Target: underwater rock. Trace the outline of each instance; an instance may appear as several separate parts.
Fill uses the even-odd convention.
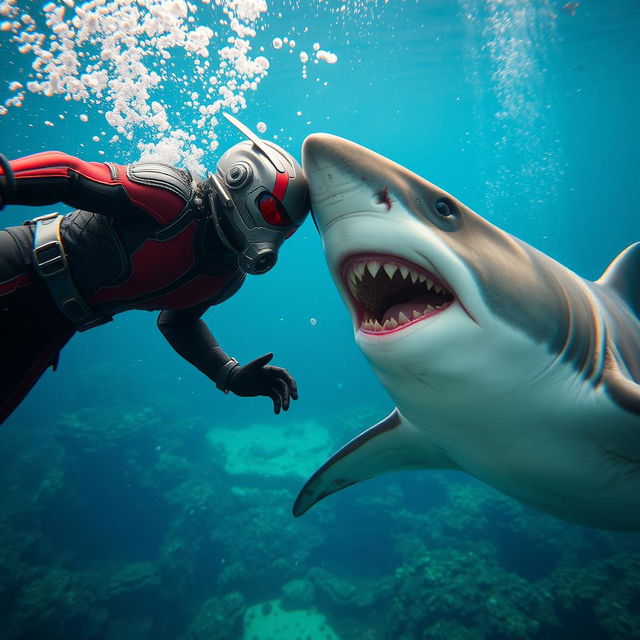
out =
[[[165,451],[160,451],[157,460],[153,466],[150,475],[152,476],[151,483],[160,490],[168,490],[175,487],[186,481],[189,477],[192,471],[192,463],[185,457],[181,456]]]
[[[470,627],[466,627],[462,624],[453,621],[438,622],[425,630],[422,636],[420,636],[421,640],[484,640],[485,636],[481,629]]]
[[[247,581],[253,586],[252,598],[266,599],[284,582],[300,577],[311,553],[323,544],[327,537],[327,532],[311,521],[300,523],[291,518],[286,504],[292,492],[281,490],[256,489],[235,495],[237,500],[233,511],[227,513],[210,528],[210,536],[224,562],[219,580],[223,588],[245,590]]]
[[[246,610],[244,617],[244,633],[241,640],[341,640],[328,623],[324,615],[312,608],[308,609],[287,611],[282,608],[280,600],[274,600],[264,603],[257,604]]]
[[[301,579],[296,579],[288,582],[283,586],[281,596],[281,605],[284,610],[291,610],[308,608],[313,605],[314,597],[314,589],[313,585],[310,581]]]
[[[107,611],[98,604],[96,584],[94,578],[88,575],[76,574],[61,568],[55,568],[29,583],[22,590],[16,606],[15,624],[16,635],[4,636],[11,638],[47,638],[47,640],[77,638],[88,640],[100,638],[108,617]]]
[[[497,563],[509,573],[514,573],[530,581],[538,580],[550,575],[557,567],[575,565],[598,556],[604,551],[615,553],[624,542],[629,544],[632,538],[572,525],[543,514],[473,479],[457,479],[451,474],[435,473],[428,479],[415,478],[414,482],[425,484],[430,490],[434,480],[441,486],[446,502],[426,511],[421,505],[416,505],[421,511],[414,512],[405,508],[394,511],[392,516],[395,530],[393,534],[394,550],[401,562],[409,563],[424,550],[449,547],[454,539],[458,550],[477,551],[480,545],[488,550],[492,549]]]
[[[163,542],[160,553],[159,569],[163,583],[170,586],[173,598],[184,598],[191,586],[195,581],[203,554],[203,547],[207,544],[206,536],[196,529],[190,531],[181,526],[181,522],[172,526],[170,531]]]
[[[160,553],[160,566],[164,584],[170,585],[175,597],[185,597],[177,594],[189,589],[199,576],[212,583],[218,580],[219,574],[222,569],[212,536],[212,531],[218,528],[220,523],[225,522],[229,512],[234,510],[235,502],[228,488],[218,482],[216,477],[194,471],[191,478],[179,485],[164,492],[167,510],[171,515],[171,523],[162,543]]]
[[[607,638],[611,640],[626,640],[640,637],[640,553],[624,553],[581,567],[566,568],[557,571],[539,584],[551,594],[558,616],[562,619],[578,619],[584,630],[583,637],[594,638]]]
[[[154,464],[159,464],[158,474],[165,472],[164,466],[172,467],[180,474],[185,466],[177,459],[162,459],[163,455],[188,457],[191,462],[204,459],[211,463],[209,448],[205,447],[207,427],[203,421],[163,410],[154,405],[123,403],[106,406],[86,406],[76,411],[61,414],[55,427],[55,436],[66,452],[77,458],[79,462],[93,462],[117,454],[119,460],[133,455],[141,464],[141,470],[148,471]]]
[[[150,617],[136,618],[127,618],[121,619],[110,617],[104,640],[153,640],[153,621]]]
[[[41,542],[41,538],[35,533],[30,532],[20,535],[4,522],[0,522],[0,572],[0,598],[1,608],[15,610],[15,600],[18,596],[22,587],[35,577],[36,571],[34,567],[24,561],[25,552],[31,544]]]
[[[219,509],[220,501],[229,500],[225,497],[228,492],[222,487],[216,486],[211,479],[195,476],[180,484],[175,485],[165,493],[165,498],[169,505],[179,506],[182,514],[189,516],[189,520],[206,518],[213,515]]]
[[[160,424],[159,419],[151,408],[133,408],[129,405],[119,406],[114,405],[108,408],[102,407],[86,407],[74,412],[63,414],[56,428],[56,436],[67,452],[72,453],[83,458],[101,455],[110,450],[130,448],[135,443],[139,444],[157,430]]]
[[[135,562],[127,565],[115,574],[108,585],[107,596],[110,612],[116,611],[120,614],[134,614],[138,615],[142,612],[152,611],[160,595],[160,580],[156,566],[150,562]]]
[[[557,624],[549,595],[540,588],[513,574],[509,574],[485,557],[449,548],[432,552],[413,563],[396,570],[396,585],[389,614],[388,640],[394,640],[404,634],[411,638],[438,638],[443,625],[457,624],[476,631],[477,635],[466,636],[479,640],[492,640],[496,638],[523,639],[536,638],[542,624]]]
[[[209,431],[208,438],[213,447],[224,452],[225,462],[225,469],[229,474],[239,476],[262,476],[276,478],[291,478],[298,479],[306,477],[309,471],[322,461],[331,450],[331,435],[324,425],[311,420],[293,423],[285,426],[278,424],[254,424],[249,426],[228,428],[216,427]]]
[[[343,607],[351,609],[371,609],[381,602],[386,602],[391,595],[391,577],[377,580],[371,580],[361,579],[357,580],[343,578],[319,567],[312,567],[307,574],[307,578],[315,587],[317,601],[326,603],[326,607],[333,609]]]
[[[183,640],[236,640],[240,632],[240,621],[245,608],[244,596],[237,592],[227,593],[223,598],[210,598],[204,602],[196,614]]]

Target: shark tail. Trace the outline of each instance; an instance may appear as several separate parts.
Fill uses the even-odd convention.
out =
[[[388,472],[413,469],[436,468],[457,468],[442,450],[426,446],[424,436],[395,409],[392,413],[383,420],[362,433],[337,452],[323,465],[318,469],[302,488],[295,501],[293,509],[294,516],[299,517],[316,503],[329,495],[356,483]]]

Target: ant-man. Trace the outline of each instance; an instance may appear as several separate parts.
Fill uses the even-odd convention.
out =
[[[0,370],[0,423],[8,417],[47,368],[56,365],[60,351],[76,331],[83,331],[110,321],[115,314],[132,309],[159,310],[158,327],[175,350],[223,389],[241,396],[270,396],[276,414],[289,408],[290,398],[297,399],[297,384],[285,369],[268,365],[271,352],[243,366],[224,352],[200,317],[210,306],[219,304],[239,290],[247,274],[263,274],[275,265],[280,245],[303,223],[310,205],[303,169],[290,154],[271,142],[260,139],[234,117],[226,116],[248,139],[222,154],[215,174],[203,179],[177,167],[146,161],[125,166],[107,162],[86,162],[60,152],[43,152],[11,161],[0,155],[0,208],[6,204],[45,205],[61,202],[77,209],[65,215],[51,214],[0,231],[0,334],[2,338],[2,366]]]

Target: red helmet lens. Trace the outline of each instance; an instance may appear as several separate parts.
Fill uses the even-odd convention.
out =
[[[278,199],[269,192],[263,192],[257,199],[257,206],[264,220],[268,223],[274,226],[289,226],[293,224],[286,211]]]

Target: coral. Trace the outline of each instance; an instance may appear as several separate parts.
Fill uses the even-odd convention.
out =
[[[148,474],[147,484],[151,484],[160,490],[169,490],[187,481],[192,471],[192,465],[186,457],[180,456],[166,451],[160,450],[155,463]]]
[[[133,408],[128,405],[113,405],[108,411],[103,408],[86,407],[77,411],[62,415],[56,430],[57,437],[67,452],[72,453],[86,460],[113,450],[129,449],[142,441],[151,433],[157,430],[160,423],[158,416],[149,408]]]
[[[63,416],[54,430],[25,426],[5,433],[0,460],[7,491],[0,497],[0,636],[5,640],[77,638],[101,640],[252,640],[341,637],[345,640],[556,640],[572,636],[587,640],[637,638],[640,625],[640,556],[637,537],[592,531],[560,523],[453,471],[395,475],[324,502],[302,519],[292,519],[289,508],[301,474],[313,469],[317,443],[331,442],[340,430],[356,432],[376,419],[360,409],[318,439],[304,423],[290,422],[274,444],[261,439],[250,447],[253,429],[226,429],[227,438],[240,437],[242,444],[233,464],[246,465],[241,473],[229,474],[229,449],[211,440],[211,425],[145,399],[145,403],[87,407]],[[293,456],[299,458],[291,469],[284,468]],[[277,428],[263,427],[269,438]],[[246,601],[262,603],[246,610]]]
[[[558,615],[563,618],[574,617],[582,618],[585,627],[589,627],[592,633],[595,629],[597,635],[615,640],[624,640],[640,637],[640,553],[632,553],[624,552],[584,567],[560,569],[540,584],[552,595]]]
[[[173,516],[170,527],[162,543],[159,563],[164,582],[170,587],[176,597],[185,597],[185,592],[200,580],[206,580],[210,585],[218,582],[222,567],[211,532],[217,529],[226,518],[228,511],[233,508],[234,500],[226,487],[220,485],[214,477],[210,477],[205,473],[198,474],[192,471],[192,476],[188,480],[164,493],[164,498]]]
[[[356,580],[343,578],[317,566],[308,571],[307,578],[315,587],[318,602],[325,602],[327,607],[332,609],[343,608],[371,609],[378,604],[385,601],[391,594],[391,579],[373,580],[360,579]]]
[[[282,609],[287,610],[304,609],[309,607],[313,604],[314,596],[314,589],[313,585],[310,581],[301,579],[296,579],[288,582],[282,587],[281,601]]]
[[[183,640],[235,640],[238,636],[241,617],[245,609],[244,597],[239,592],[231,592],[220,598],[210,598],[204,602],[194,617],[190,626]]]
[[[29,583],[23,588],[17,603],[14,621],[16,632],[16,638],[42,637],[45,632],[48,640],[63,639],[74,637],[86,639],[99,638],[107,619],[107,611],[101,607],[98,600],[95,581],[91,576],[72,573],[64,569],[58,568],[51,570]]]
[[[234,567],[233,573],[226,572],[221,578],[221,584],[226,588],[242,588],[242,583],[251,582],[252,597],[263,598],[271,593],[268,588],[279,588],[282,582],[300,577],[313,550],[321,546],[328,534],[308,521],[294,520],[287,509],[291,496],[289,491],[264,489],[238,495],[235,509],[217,522],[211,530],[211,539],[218,548],[226,567]],[[233,575],[242,582],[225,580]]]
[[[470,629],[477,629],[479,640],[535,638],[542,623],[555,623],[550,600],[541,589],[517,576],[504,571],[487,557],[471,553],[449,549],[434,551],[416,561],[397,570],[395,591],[391,604],[388,638],[392,640],[403,634],[415,638],[437,637],[444,624],[456,623]]]
[[[421,640],[483,640],[485,636],[483,631],[477,628],[467,627],[460,623],[453,621],[440,621],[435,624],[424,631],[422,635],[420,636]]]
[[[135,562],[125,566],[113,576],[108,585],[107,596],[110,612],[124,614],[133,610],[138,614],[151,611],[159,598],[160,580],[156,566],[149,562]]]
[[[549,575],[558,567],[579,565],[584,559],[619,550],[616,545],[624,542],[607,533],[590,530],[562,522],[528,507],[477,481],[454,474],[433,472],[428,477],[417,475],[412,478],[415,492],[430,495],[436,487],[441,487],[444,503],[422,511],[410,511],[404,506],[392,512],[394,553],[403,562],[411,562],[413,558],[430,549],[450,547],[453,539],[457,548],[472,552],[481,545],[496,556],[497,561],[507,572],[515,573],[528,580],[535,581]]]
[[[159,567],[163,583],[169,586],[175,598],[184,598],[192,585],[196,582],[196,577],[202,565],[201,559],[203,554],[203,547],[206,543],[206,535],[197,529],[189,530],[185,529],[181,522],[173,525],[170,531],[163,541],[160,554]]]

